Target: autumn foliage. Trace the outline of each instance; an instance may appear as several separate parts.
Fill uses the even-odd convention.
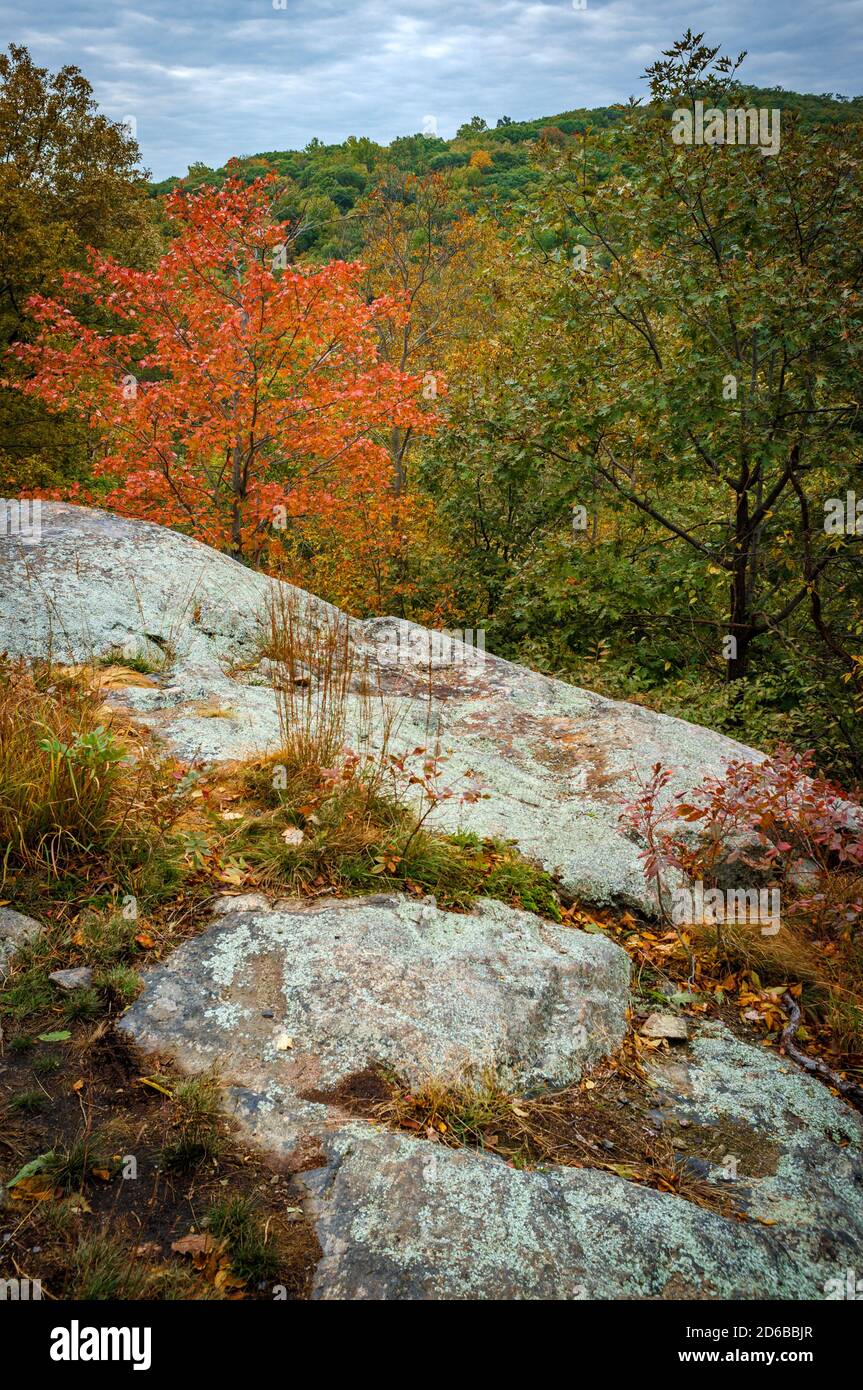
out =
[[[294,527],[372,528],[378,545],[397,544],[405,523],[404,505],[393,493],[390,459],[382,443],[394,427],[427,432],[434,424],[420,378],[381,360],[376,346],[382,321],[401,322],[408,309],[396,294],[369,300],[361,291],[364,266],[337,261],[319,267],[290,265],[286,228],[271,217],[267,180],[246,187],[235,181],[192,197],[178,190],[166,202],[176,235],[155,270],[135,270],[92,251],[88,273],[67,272],[61,298],[34,297],[29,306],[41,329],[35,343],[16,349],[31,375],[24,388],[56,411],[73,410],[97,431],[102,450],[93,472],[110,483],[100,505],[180,529],[253,562]]]
[[[656,883],[663,868],[670,868],[691,882],[699,880],[712,887],[723,869],[740,864],[743,877],[755,875],[758,882],[770,881],[782,887],[785,913],[803,918],[809,926],[832,936],[856,934],[863,916],[860,872],[863,867],[863,807],[837,786],[816,774],[813,756],[781,745],[773,755],[762,759],[729,761],[722,776],[708,775],[688,798],[680,794],[663,802],[661,795],[671,779],[672,770],[657,763],[637,798],[623,809],[623,822],[644,844],[641,855],[647,880]]]

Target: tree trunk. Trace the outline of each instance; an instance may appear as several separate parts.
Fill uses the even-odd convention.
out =
[[[242,505],[245,498],[245,481],[242,463],[243,453],[239,440],[234,446],[232,458],[232,472],[231,477],[232,499],[231,531],[232,549],[238,557],[242,555]]]
[[[734,529],[734,555],[730,589],[729,635],[734,639],[731,650],[726,659],[726,678],[729,683],[745,679],[748,673],[749,649],[753,634],[750,610],[751,586],[750,582],[751,542],[747,491],[741,491],[737,496]]]

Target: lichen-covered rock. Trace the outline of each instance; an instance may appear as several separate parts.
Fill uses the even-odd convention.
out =
[[[667,1133],[676,1137],[682,1153],[709,1160],[710,1179],[724,1184],[752,1217],[794,1230],[797,1249],[808,1248],[810,1258],[833,1250],[839,1259],[845,1240],[850,1242],[848,1259],[863,1241],[863,1124],[858,1113],[785,1057],[740,1041],[718,1022],[706,1022],[689,1048],[677,1048],[654,1061],[650,1074],[657,1088],[656,1103]]]
[[[742,1220],[604,1171],[555,1167],[520,1172],[493,1156],[398,1135],[351,1116],[344,1088],[377,1063],[413,1079],[491,1063],[516,1086],[563,1083],[615,1045],[623,1030],[629,964],[621,950],[600,936],[568,930],[489,902],[459,916],[402,896],[303,905],[250,896],[220,903],[216,921],[146,976],[144,992],[119,1025],[143,1050],[172,1055],[187,1071],[217,1070],[242,1133],[290,1173],[322,1248],[313,1291],[318,1299],[824,1299],[832,1282],[863,1263],[863,1125],[852,1109],[783,1057],[741,1042],[719,1024],[703,1024],[694,1040],[657,1055],[650,1066],[651,1116],[705,1185],[733,1196]]]
[[[302,1174],[323,1253],[315,1275],[314,1297],[329,1300],[787,1299],[824,1298],[827,1281],[860,1264],[863,1242],[858,1210],[856,1226],[836,1225],[842,1210],[821,1210],[821,1244],[793,1226],[772,1227],[730,1219],[693,1203],[593,1169],[554,1168],[544,1171],[517,1171],[496,1158],[394,1135],[343,1131],[333,1143],[328,1168]]]
[[[682,1162],[698,1159],[705,1184],[732,1194],[743,1220],[598,1170],[551,1167],[521,1172],[490,1156],[350,1124],[318,1132],[322,1153],[299,1177],[323,1252],[315,1277],[314,1297],[327,1299],[824,1299],[863,1263],[863,1126],[857,1113],[784,1059],[739,1041],[720,1025],[708,1024],[694,1043],[655,1063],[651,1070],[664,1125],[677,1136]],[[238,1091],[237,1114],[261,1136],[273,1135],[273,1116],[261,1116]]]
[[[40,922],[6,907],[0,906],[0,985],[7,975],[14,955],[25,943],[33,939],[41,930]]]
[[[563,1086],[618,1047],[624,1034],[629,982],[629,957],[609,939],[556,926],[496,902],[480,902],[466,915],[440,911],[433,901],[394,895],[229,912],[145,976],[146,991],[122,1020],[121,1027],[145,1049],[168,1051],[185,1064],[217,1063],[223,1078],[264,1094],[323,1095],[368,1068],[387,1068],[415,1083],[427,1076],[455,1080],[469,1067],[476,1072],[487,1066],[514,1087]]]
[[[355,645],[397,713],[396,743],[408,748],[426,743],[433,728],[447,754],[447,783],[454,788],[481,786],[489,795],[463,805],[458,797],[439,802],[432,819],[440,827],[514,839],[523,852],[560,874],[565,887],[595,902],[621,901],[651,906],[636,846],[619,828],[620,800],[635,793],[641,776],[658,760],[677,770],[668,792],[686,791],[729,759],[752,752],[714,732],[559,682],[399,619],[382,618],[351,625]],[[40,544],[22,544],[16,537],[0,536],[0,647],[14,654],[82,661],[113,648],[170,662],[157,688],[131,688],[118,695],[182,757],[212,760],[248,757],[278,748],[279,721],[262,646],[262,616],[275,582],[180,534],[157,526],[63,503],[44,502]],[[321,601],[294,589],[297,605],[312,619],[337,612]],[[352,695],[348,711],[348,736],[356,739],[361,722],[359,695]]]

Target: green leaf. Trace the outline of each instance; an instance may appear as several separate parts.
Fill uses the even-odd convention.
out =
[[[7,1187],[11,1188],[28,1177],[35,1176],[43,1172],[55,1158],[54,1150],[50,1150],[24,1165],[15,1176],[7,1183]]]

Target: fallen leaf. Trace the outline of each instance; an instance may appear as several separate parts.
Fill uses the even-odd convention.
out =
[[[207,1254],[216,1248],[216,1243],[213,1237],[207,1233],[188,1234],[189,1235],[171,1243],[171,1250],[181,1255],[200,1255]]]
[[[45,1175],[33,1175],[35,1176],[21,1178],[13,1185],[9,1184],[10,1194],[13,1200],[22,1200],[39,1202],[53,1200],[57,1189],[53,1179]]]

